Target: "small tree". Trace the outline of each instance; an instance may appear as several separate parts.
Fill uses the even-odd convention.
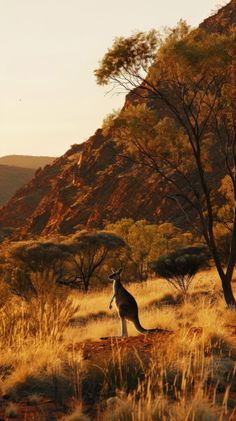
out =
[[[162,277],[168,281],[176,290],[181,292],[184,297],[186,296],[191,283],[194,277],[199,270],[207,265],[209,258],[208,254],[205,247],[188,247],[177,250],[168,255],[161,256],[158,260],[151,263],[151,267],[156,274]]]
[[[58,290],[58,282],[62,274],[64,265],[66,260],[69,260],[70,256],[68,249],[62,244],[54,242],[44,241],[24,241],[20,242],[14,243],[8,249],[6,277],[8,283],[12,291],[23,298],[34,296],[42,297],[46,300],[47,295],[51,295],[53,290]]]
[[[106,231],[82,231],[73,236],[66,242],[64,244],[71,256],[71,260],[76,278],[81,280],[85,291],[88,291],[91,279],[96,273],[104,262],[111,254],[120,249],[125,247],[125,243],[123,239],[117,235]]]

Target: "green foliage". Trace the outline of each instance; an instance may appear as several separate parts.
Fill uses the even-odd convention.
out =
[[[100,63],[100,67],[94,71],[98,85],[105,85],[118,77],[123,76],[125,72],[132,70],[133,73],[137,72],[141,65],[145,69],[147,69],[155,56],[158,43],[158,37],[155,30],[150,30],[148,33],[140,32],[135,33],[128,38],[120,37],[115,38],[112,48],[107,52]]]
[[[106,231],[88,231],[84,230],[70,237],[64,244],[67,245],[71,245],[69,250],[75,253],[82,251],[87,253],[94,252],[99,250],[104,253],[107,253],[112,250],[120,247],[124,247],[125,245],[124,241],[119,237],[113,233]]]
[[[13,259],[21,264],[29,267],[32,272],[42,272],[53,269],[58,262],[61,261],[69,256],[66,248],[62,244],[48,241],[24,241],[15,243],[13,243],[9,250],[9,254]]]
[[[232,63],[234,52],[235,36],[235,32],[228,34],[207,33],[200,28],[190,32],[189,26],[182,19],[176,27],[168,31],[166,35],[163,39],[153,30],[146,33],[142,32],[138,32],[127,38],[121,37],[116,38],[111,48],[109,49],[100,62],[99,68],[95,70],[95,76],[99,85],[105,85],[109,83],[118,83],[127,89],[127,86],[132,87],[131,78],[141,85],[143,78],[143,71],[149,71],[147,81],[157,82],[163,80],[167,80],[179,69],[178,74],[180,78],[184,77],[185,80],[194,74],[197,77],[206,71],[209,78],[213,72],[220,71]]]
[[[184,295],[186,295],[188,291],[190,285],[193,279],[196,274],[201,268],[206,267],[209,259],[209,255],[205,247],[188,247],[186,248],[182,248],[167,255],[162,256],[157,260],[151,263],[151,267],[156,274],[164,278],[172,285]]]
[[[63,244],[46,241],[23,241],[10,244],[8,248],[5,263],[2,267],[3,278],[9,287],[11,292],[20,297],[26,300],[30,300],[36,297],[43,302],[46,303],[48,299],[52,300],[52,296],[56,300],[61,293],[61,289],[58,282],[64,271],[65,267],[65,263],[71,256],[66,248]]]
[[[144,103],[134,105],[131,104],[124,108],[119,114],[115,113],[109,117],[105,121],[103,129],[106,134],[109,130],[116,142],[122,144],[124,148],[135,161],[152,168],[155,171],[162,175],[167,174],[166,179],[167,183],[173,172],[179,171],[183,174],[187,174],[189,170],[193,168],[194,163],[191,157],[191,147],[183,128],[178,126],[173,118],[169,117],[160,118],[155,110],[151,109]]]
[[[107,225],[107,229],[116,233],[124,239],[129,248],[127,252],[126,257],[124,256],[125,263],[128,268],[129,278],[132,277],[142,280],[146,279],[148,274],[148,265],[150,261],[164,253],[174,250],[182,244],[189,244],[192,237],[190,233],[184,233],[179,229],[170,223],[166,223],[158,225],[148,223],[146,220],[133,221],[132,219],[123,219],[112,224]]]
[[[183,39],[175,41],[173,51],[174,54],[179,61],[180,59],[184,60],[185,64],[191,66],[191,70],[197,74],[197,71],[202,72],[206,70],[210,73],[214,72],[218,69],[224,69],[232,60],[232,46],[235,40],[235,34],[228,35],[216,33],[207,33],[201,29],[196,29]]]
[[[189,32],[189,28],[184,21],[180,21],[177,27],[169,31],[166,38],[160,42],[160,47],[154,58],[146,78],[143,74],[142,57],[138,60],[132,56],[133,48],[130,44],[130,38],[122,39],[122,45],[128,55],[127,50],[131,50],[128,62],[120,75],[119,58],[116,42],[104,58],[114,55],[113,65],[116,69],[115,78],[115,83],[128,89],[138,88],[137,95],[145,100],[135,105],[129,104],[119,114],[115,113],[106,120],[104,127],[105,131],[111,130],[112,137],[125,145],[127,151],[132,154],[139,163],[150,166],[170,183],[177,183],[170,175],[174,171],[181,179],[181,184],[193,190],[198,196],[199,183],[197,188],[186,180],[189,170],[198,172],[199,160],[196,155],[201,155],[200,164],[206,173],[210,173],[214,167],[213,155],[212,150],[217,148],[227,156],[228,165],[233,166],[232,151],[235,127],[233,123],[232,112],[234,106],[232,101],[234,80],[232,75],[235,51],[235,32],[228,34],[211,34],[199,29]],[[159,100],[170,112],[167,117],[160,117],[159,108],[148,108],[145,99],[150,95],[153,99]],[[106,72],[108,76],[109,70],[102,61],[99,72]],[[114,67],[110,73],[110,77],[106,76],[106,83],[113,79]],[[133,37],[132,42],[139,42]]]
[[[104,231],[82,231],[68,238],[61,238],[54,241],[22,241],[10,244],[8,248],[5,256],[0,265],[0,272],[3,285],[7,286],[8,294],[13,294],[19,297],[28,303],[31,303],[36,300],[40,303],[42,317],[45,310],[49,305],[52,307],[59,306],[59,302],[63,303],[69,292],[69,288],[84,288],[87,292],[92,277],[97,275],[101,266],[111,254],[115,255],[118,251],[125,247],[125,242],[115,234]]]

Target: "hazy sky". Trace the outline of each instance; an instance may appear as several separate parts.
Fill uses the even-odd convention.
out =
[[[73,144],[86,140],[99,127],[107,114],[122,105],[125,96],[106,95],[107,88],[96,86],[93,70],[98,66],[98,62],[111,45],[115,37],[121,35],[128,36],[135,30],[146,30],[168,26],[174,26],[180,18],[186,19],[191,26],[196,26],[219,6],[228,2],[220,0],[123,0],[116,1],[102,0],[0,0],[0,50],[1,58],[0,81],[0,156],[10,154],[61,155]]]

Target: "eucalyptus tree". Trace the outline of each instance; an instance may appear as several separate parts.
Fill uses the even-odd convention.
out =
[[[179,26],[170,32],[163,41],[154,30],[147,33],[138,32],[127,38],[121,37],[116,39],[113,45],[104,56],[95,72],[97,83],[101,85],[111,84],[113,88],[117,87],[130,92],[129,99],[120,114],[108,117],[104,128],[113,138],[125,146],[127,155],[134,161],[151,168],[172,188],[170,198],[181,209],[190,225],[204,238],[213,258],[222,283],[225,300],[228,305],[236,305],[231,283],[236,260],[236,135],[235,112],[236,97],[235,86],[235,30],[224,34],[208,33],[200,29],[190,31],[185,22],[180,22]],[[227,174],[234,194],[230,212],[233,218],[229,235],[229,253],[226,265],[221,258],[217,244],[215,229],[217,218],[216,210],[218,206],[216,189],[220,184],[221,178]]]
[[[88,231],[84,230],[77,233],[68,239],[64,244],[67,248],[67,250],[70,254],[71,268],[73,272],[72,279],[74,276],[74,280],[79,279],[82,283],[84,290],[88,291],[91,279],[98,271],[103,263],[113,254],[117,252],[126,246],[126,244],[123,239],[114,233],[106,231]],[[70,283],[73,287],[73,278]]]

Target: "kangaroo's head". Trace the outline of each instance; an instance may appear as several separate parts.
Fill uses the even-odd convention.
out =
[[[117,270],[112,269],[112,273],[110,274],[108,278],[110,279],[108,280],[120,280],[120,275],[122,271],[122,268],[121,268]]]

